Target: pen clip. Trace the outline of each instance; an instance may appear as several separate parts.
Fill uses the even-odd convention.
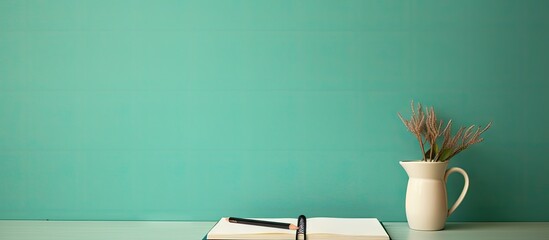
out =
[[[296,240],[303,240],[307,240],[306,231],[306,218],[304,215],[300,215],[298,218],[298,229],[296,232]],[[304,237],[301,239],[299,238],[300,234],[301,235]]]

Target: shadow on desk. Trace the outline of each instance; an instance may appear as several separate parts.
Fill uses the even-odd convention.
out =
[[[422,240],[459,240],[463,239],[472,240],[511,240],[520,239],[545,240],[549,234],[548,222],[460,222],[446,224],[445,229],[438,231],[418,231],[407,228],[407,225],[395,223],[395,227],[390,227],[389,232],[391,239]]]
[[[488,226],[484,226],[474,223],[447,223],[445,227],[442,231],[447,230],[451,231],[454,230],[469,230],[467,231],[478,229],[486,229],[490,227]]]

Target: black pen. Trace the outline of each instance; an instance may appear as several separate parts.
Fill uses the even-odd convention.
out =
[[[232,223],[235,223],[252,225],[277,228],[293,230],[298,230],[298,228],[296,225],[288,223],[273,222],[267,221],[258,220],[250,219],[237,218],[233,217],[229,217],[227,220]]]

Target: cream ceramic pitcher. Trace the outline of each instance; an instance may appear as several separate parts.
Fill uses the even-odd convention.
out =
[[[462,168],[453,167],[447,170],[448,162],[435,162],[413,161],[401,161],[400,164],[405,170],[409,177],[406,195],[406,214],[409,227],[416,230],[440,230],[444,228],[447,217],[451,215],[465,197],[469,184],[469,179],[467,174]],[[463,189],[459,197],[451,208],[448,210],[446,183],[448,176],[455,172],[461,173],[464,176],[465,180]]]

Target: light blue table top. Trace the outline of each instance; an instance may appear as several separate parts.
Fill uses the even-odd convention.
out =
[[[22,221],[0,220],[0,239],[5,240],[63,240],[67,239],[96,240],[122,239],[143,240],[201,240],[214,224],[214,222],[144,221]],[[410,230],[405,222],[383,222],[392,240],[428,240],[435,239],[452,240],[457,239],[478,240],[511,240],[520,239],[545,240],[549,239],[549,222],[537,222],[521,223],[514,222],[448,223],[443,231],[418,231]]]

